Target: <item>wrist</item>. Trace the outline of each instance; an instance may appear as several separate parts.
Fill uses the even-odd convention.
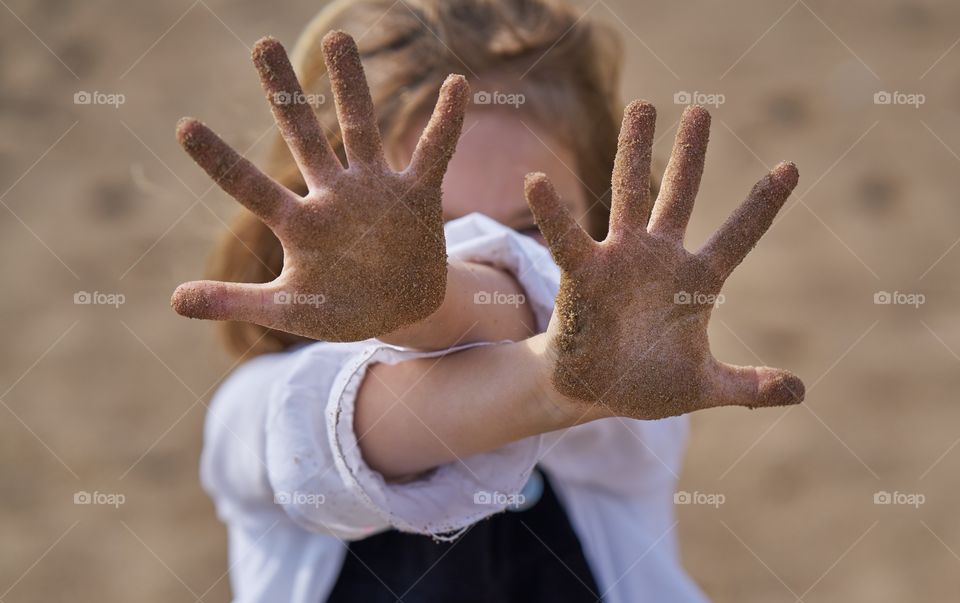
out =
[[[425,350],[431,350],[440,349],[454,344],[449,340],[449,333],[457,331],[456,326],[450,322],[456,318],[453,308],[456,302],[456,295],[451,295],[451,290],[456,290],[457,278],[450,278],[456,271],[448,261],[446,269],[447,273],[444,299],[434,312],[425,318],[419,321],[378,337],[381,342],[402,347]],[[464,333],[465,342],[469,341],[469,333]]]
[[[535,316],[518,281],[506,270],[475,262],[451,260],[447,264],[447,273],[445,297],[438,309],[427,318],[380,337],[383,342],[404,347],[427,350],[443,349],[454,345],[479,341],[498,341],[505,340],[520,341],[529,336],[535,323]]]
[[[604,406],[571,398],[560,393],[555,386],[553,377],[557,359],[556,352],[549,341],[549,333],[541,333],[523,341],[519,345],[523,346],[534,372],[534,396],[538,410],[555,429],[568,428],[602,418],[611,416]]]

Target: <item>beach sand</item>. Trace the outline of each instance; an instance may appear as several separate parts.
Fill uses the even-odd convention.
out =
[[[695,416],[680,491],[724,494],[724,505],[677,505],[681,555],[694,578],[716,602],[795,602],[949,600],[960,590],[960,527],[957,523],[960,421],[960,294],[955,283],[960,270],[960,211],[956,191],[960,137],[960,48],[955,48],[960,6],[930,2],[771,3],[751,0],[738,4],[608,1],[590,12],[621,29],[627,54],[623,100],[641,97],[655,103],[658,113],[654,166],[663,169],[685,99],[700,96],[714,117],[705,173],[686,241],[694,249],[738,206],[752,185],[780,160],[796,161],[802,180],[767,235],[728,282],[710,328],[713,351],[726,362],[786,367],[807,384],[806,402],[788,410],[719,409]],[[42,41],[5,10],[0,29],[0,208],[3,344],[0,351],[0,598],[7,602],[68,600],[129,601],[228,601],[225,533],[199,484],[197,468],[206,403],[219,378],[232,367],[211,325],[182,319],[169,308],[170,293],[178,283],[200,277],[208,253],[237,208],[179,148],[172,131],[181,115],[197,115],[242,151],[261,159],[275,131],[248,53],[253,42],[270,34],[289,46],[320,4],[293,0],[280,11],[268,3],[127,3],[8,0],[9,7]],[[73,504],[79,491],[124,494],[120,507]],[[881,491],[925,495],[920,507],[873,504]],[[876,92],[924,93],[924,105],[874,104]],[[124,104],[73,104],[78,92],[125,95]],[[78,292],[113,294],[96,304],[74,304]],[[924,294],[918,308],[900,294]]]

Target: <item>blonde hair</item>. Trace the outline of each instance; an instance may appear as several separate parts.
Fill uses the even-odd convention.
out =
[[[605,237],[609,212],[609,191],[621,110],[618,87],[622,51],[616,32],[582,15],[570,5],[554,0],[338,0],[327,6],[307,25],[290,56],[306,95],[332,96],[320,47],[322,36],[332,29],[343,30],[357,39],[389,162],[396,163],[401,141],[433,106],[441,83],[449,73],[462,73],[470,79],[489,78],[510,87],[505,92],[524,95],[523,113],[572,151],[576,162],[574,166],[590,207],[585,219],[587,229],[597,240]],[[239,282],[268,282],[282,270],[283,253],[280,243],[270,230],[251,213],[243,211],[213,257],[211,279]],[[227,347],[236,356],[249,356],[281,350],[300,340],[296,337],[253,324],[233,322],[225,325]],[[292,190],[305,195],[305,184],[283,140],[276,135],[265,172]],[[318,117],[341,161],[345,160],[332,101],[314,105]]]

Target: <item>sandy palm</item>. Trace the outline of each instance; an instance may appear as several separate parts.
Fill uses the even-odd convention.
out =
[[[184,149],[223,189],[265,222],[281,241],[284,252],[283,270],[273,282],[258,284],[199,281],[180,285],[171,300],[176,312],[194,318],[246,321],[319,340],[352,341],[381,335],[428,317],[443,301],[446,278],[446,258],[441,207],[441,182],[460,133],[469,90],[464,77],[451,75],[442,86],[435,111],[422,136],[407,170],[392,172],[384,158],[376,118],[356,44],[346,33],[332,31],[323,40],[324,57],[330,78],[349,168],[342,168],[298,82],[284,49],[276,40],[265,38],[256,43],[252,57],[280,130],[301,171],[310,192],[302,198],[262,173],[198,120],[183,119],[176,133]]]
[[[635,100],[625,111],[614,171],[610,228],[607,238],[598,244],[577,225],[544,174],[528,174],[525,188],[527,200],[563,274],[555,312],[549,330],[554,382],[562,394],[580,401],[603,404],[614,414],[641,419],[656,419],[721,405],[760,407],[802,402],[805,387],[797,377],[781,369],[734,366],[717,361],[710,352],[706,328],[723,282],[762,236],[798,181],[796,166],[782,162],[754,186],[747,199],[699,251],[691,254],[683,246],[684,235],[702,175],[710,122],[708,111],[694,106],[684,112],[660,193],[654,204],[650,191],[650,159],[656,113],[652,105]]]

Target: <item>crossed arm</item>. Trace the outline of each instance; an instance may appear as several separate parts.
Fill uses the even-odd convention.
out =
[[[697,106],[684,113],[659,198],[650,199],[649,176],[655,112],[651,105],[635,101],[625,111],[614,172],[610,235],[598,243],[577,226],[542,173],[527,176],[525,195],[562,274],[556,309],[546,333],[533,333],[534,317],[528,305],[474,305],[476,291],[520,292],[520,285],[506,272],[484,265],[446,261],[439,188],[459,134],[468,94],[466,80],[451,75],[441,89],[437,106],[407,169],[396,174],[385,165],[371,100],[355,43],[346,33],[330,32],[322,44],[349,164],[345,169],[336,158],[309,106],[280,102],[304,97],[282,46],[268,38],[255,45],[254,61],[281,131],[304,176],[310,192],[301,198],[260,172],[199,122],[184,119],[177,130],[182,145],[216,182],[274,230],[284,247],[284,269],[274,282],[258,285],[201,281],[180,285],[171,302],[178,312],[191,317],[248,321],[319,340],[353,341],[376,337],[388,343],[422,349],[440,349],[472,341],[512,341],[427,359],[371,366],[358,395],[354,424],[365,461],[388,479],[403,480],[448,461],[496,448],[522,438],[613,415],[651,420],[721,405],[772,406],[801,402],[804,384],[782,369],[731,366],[713,359],[705,333],[713,305],[699,300],[717,293],[726,278],[761,237],[798,181],[793,164],[780,164],[755,186],[746,200],[701,250],[692,254],[683,247],[683,236],[702,175],[710,117]],[[277,304],[277,293],[314,294],[325,300],[320,306]],[[677,304],[677,293],[696,293],[693,304]]]

